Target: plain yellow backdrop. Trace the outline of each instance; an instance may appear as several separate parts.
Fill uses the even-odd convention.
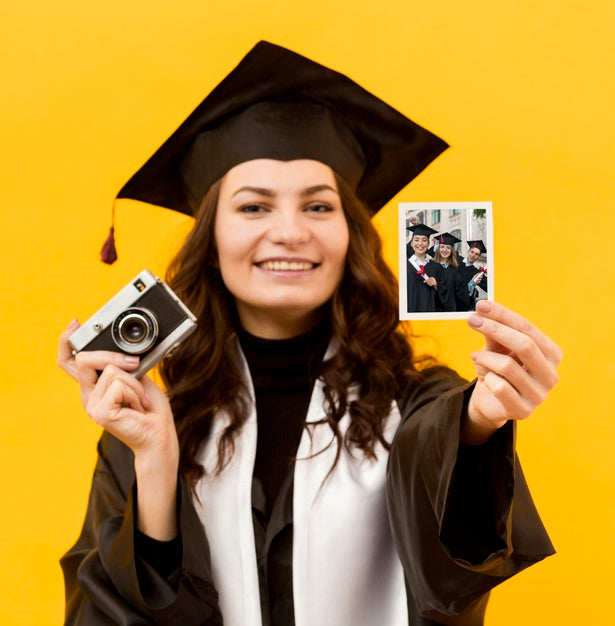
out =
[[[488,610],[487,625],[600,624],[609,622],[615,537],[613,389],[613,237],[614,59],[615,2],[590,0],[436,0],[304,2],[119,0],[3,0],[0,6],[1,259],[2,415],[0,423],[1,536],[0,623],[17,625],[62,623],[63,589],[58,559],[76,538],[83,518],[99,430],[82,412],[75,384],[54,366],[57,336],[74,316],[87,317],[143,267],[161,274],[191,220],[135,201],[117,202],[117,237],[120,259],[112,268],[100,264],[97,253],[109,227],[111,202],[117,190],[256,41],[267,38],[344,72],[451,143],[451,147],[376,217],[391,267],[396,268],[396,201],[492,200],[494,209],[496,298],[530,318],[565,348],[560,385],[532,419],[519,426],[519,451],[538,506],[559,553],[495,590]],[[431,337],[426,346],[467,376],[473,375],[469,355],[483,343],[462,321],[416,323],[414,329]]]

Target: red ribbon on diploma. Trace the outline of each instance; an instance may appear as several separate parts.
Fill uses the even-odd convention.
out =
[[[479,271],[484,274],[487,275],[487,268],[480,266],[479,267]]]
[[[426,282],[429,277],[429,276],[425,274],[424,266],[420,266],[416,273],[419,277],[422,277],[425,282]]]

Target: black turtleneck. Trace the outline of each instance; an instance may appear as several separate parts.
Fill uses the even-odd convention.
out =
[[[238,329],[238,338],[248,364],[254,388],[257,417],[257,447],[254,471],[254,477],[259,480],[264,491],[266,512],[270,513],[281,486],[291,468],[299,443],[314,384],[330,338],[330,327],[328,323],[323,323],[304,334],[288,339],[274,340],[255,337],[243,329]]]

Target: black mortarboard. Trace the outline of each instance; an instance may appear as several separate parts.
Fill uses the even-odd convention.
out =
[[[460,239],[447,232],[438,235],[437,239],[440,244],[449,245],[453,245],[461,242]]]
[[[471,240],[466,242],[468,243],[469,249],[476,248],[478,248],[482,254],[487,252],[486,248],[482,241],[483,240]]]
[[[417,224],[410,227],[406,227],[406,231],[412,231],[413,238],[416,235],[424,236],[428,237],[438,232],[430,227],[423,224]]]
[[[132,198],[193,215],[209,187],[235,165],[256,158],[287,160],[304,158],[318,160],[328,165],[348,182],[373,215],[447,147],[444,141],[416,124],[347,77],[285,48],[261,40],[241,61],[237,66],[203,101],[118,193],[117,198]]]

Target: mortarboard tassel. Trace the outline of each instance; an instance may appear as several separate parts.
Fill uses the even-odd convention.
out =
[[[114,200],[112,211],[112,224],[110,228],[109,234],[101,250],[100,257],[102,262],[111,265],[116,261],[118,257],[115,243],[114,232],[115,203],[115,200]]]

